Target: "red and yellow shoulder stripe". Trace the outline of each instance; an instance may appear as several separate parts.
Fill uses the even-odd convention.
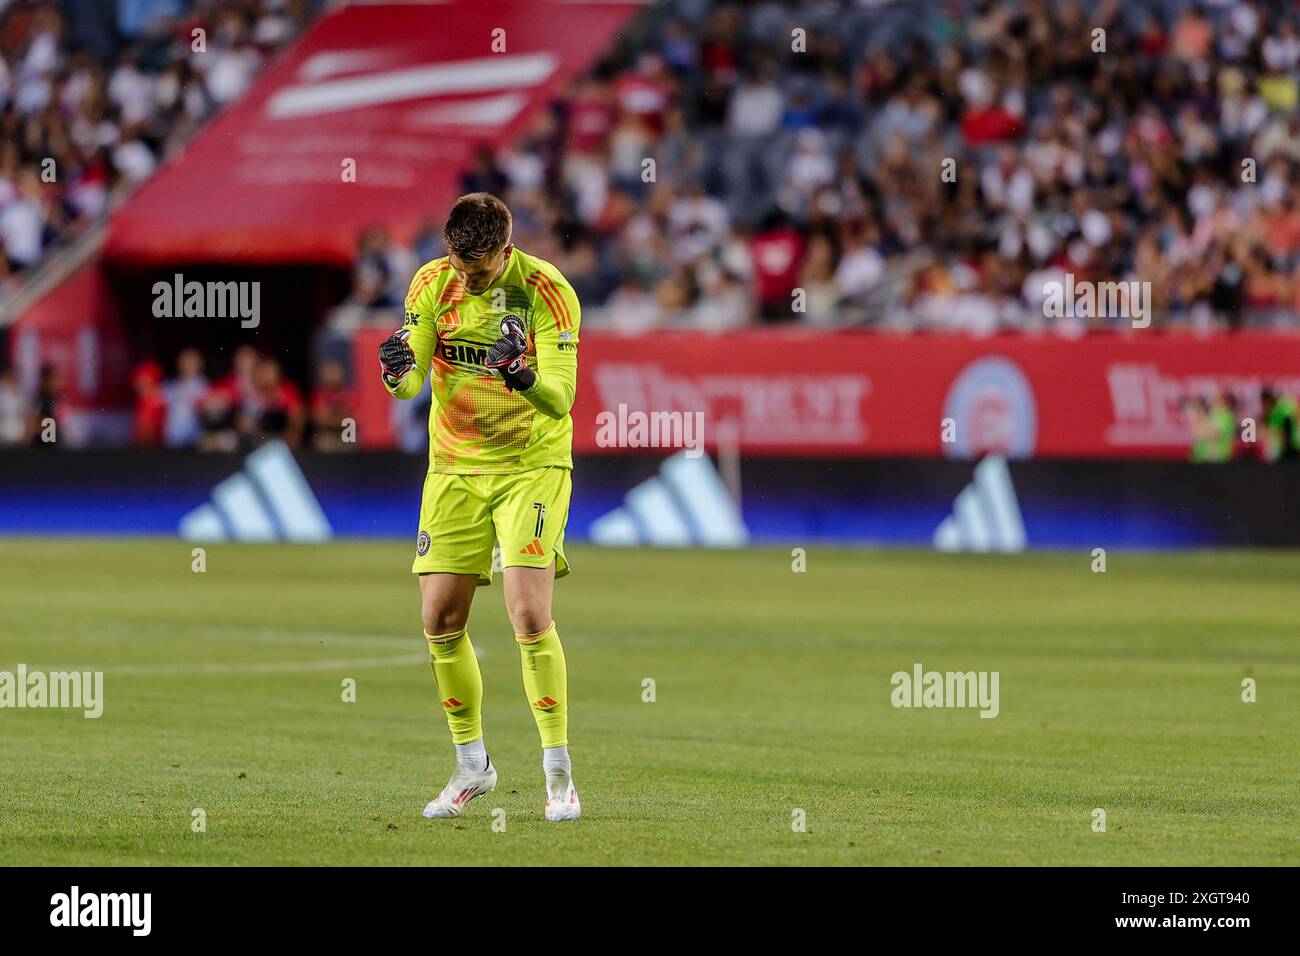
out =
[[[563,296],[552,278],[545,272],[541,270],[535,270],[526,277],[525,282],[534,289],[547,305],[556,321],[556,325],[559,330],[571,329],[573,325],[572,316]]]
[[[430,261],[418,271],[413,279],[405,300],[405,306],[409,309],[415,305],[419,298],[427,288],[453,271],[452,267],[446,259]]]

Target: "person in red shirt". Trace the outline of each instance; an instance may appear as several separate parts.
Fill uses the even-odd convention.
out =
[[[265,357],[259,360],[253,372],[251,389],[243,404],[240,426],[241,435],[255,443],[272,438],[281,438],[293,448],[301,446],[306,416],[301,393],[295,384],[283,378],[279,364],[275,359]]]
[[[761,229],[750,241],[750,249],[762,315],[767,320],[791,319],[798,317],[793,311],[793,291],[797,284],[805,248],[805,238],[781,213],[773,213],[768,216]]]
[[[238,448],[238,435],[236,429],[240,399],[232,380],[228,377],[210,385],[200,398],[197,407],[200,425],[198,446],[201,450],[213,452],[232,452]]]
[[[224,378],[214,384],[214,390],[218,390],[237,406],[242,406],[252,393],[254,373],[262,357],[252,345],[241,345],[234,352],[231,370]]]
[[[619,109],[623,114],[637,116],[643,120],[647,129],[656,136],[663,131],[663,115],[669,104],[672,88],[666,73],[662,57],[656,52],[644,52],[638,59],[635,70],[622,74],[617,80],[615,86],[615,96]]]
[[[598,152],[604,145],[613,126],[616,113],[616,108],[613,94],[608,85],[595,78],[590,78],[582,82],[577,92],[568,102],[567,125],[568,134],[567,143],[572,152],[587,154]]]
[[[199,400],[197,407],[201,430],[197,446],[202,450],[213,452],[232,452],[238,449],[241,427],[245,420],[244,412],[252,396],[253,373],[261,359],[256,349],[250,345],[241,345],[234,353],[231,372],[213,382]]]
[[[961,125],[964,138],[969,146],[976,147],[1016,138],[1022,132],[1022,120],[996,102],[987,106],[969,110],[962,118]]]
[[[133,421],[133,436],[135,444],[142,447],[153,447],[161,445],[167,413],[167,402],[162,388],[163,370],[159,363],[149,360],[139,364],[133,375],[133,384],[137,396]]]
[[[319,383],[311,394],[311,421],[313,429],[313,444],[317,451],[331,452],[342,451],[354,446],[355,436],[350,441],[344,433],[344,420],[352,416],[353,398],[343,367],[338,361],[328,361],[321,368]]]

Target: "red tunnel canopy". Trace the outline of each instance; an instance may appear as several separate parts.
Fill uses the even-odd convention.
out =
[[[380,222],[405,241],[426,217],[440,218],[458,190],[458,177],[478,144],[507,145],[526,130],[530,118],[560,86],[605,51],[636,5],[537,2],[494,4],[457,0],[437,5],[394,4],[350,6],[325,14],[247,95],[222,114],[113,216],[105,254],[109,261],[152,264],[207,262],[262,264],[298,262],[352,263],[359,230]],[[355,182],[345,182],[345,161],[355,160]]]

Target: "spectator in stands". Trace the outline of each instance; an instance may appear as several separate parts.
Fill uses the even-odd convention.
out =
[[[186,10],[184,0],[117,0],[117,22],[119,31],[126,37],[135,38],[151,27],[155,27],[162,21],[179,17]]]
[[[36,400],[36,419],[33,430],[33,445],[38,447],[57,445],[58,406],[61,400],[63,389],[63,381],[59,368],[51,364],[41,366]],[[51,434],[54,440],[46,440]]]
[[[420,265],[441,257],[445,254],[445,248],[443,244],[440,225],[432,219],[427,219],[419,228],[413,242],[413,249],[415,260]]]
[[[32,402],[23,391],[12,368],[7,368],[0,372],[0,447],[8,447],[25,445],[31,440],[34,426]]]
[[[335,452],[353,450],[357,447],[355,433],[348,439],[344,432],[346,420],[355,422],[353,409],[354,401],[351,389],[348,385],[345,370],[340,362],[331,360],[324,363],[320,370],[318,383],[311,393],[311,419],[313,448],[323,452]]]
[[[884,315],[892,327],[976,331],[1066,326],[1068,320],[1045,321],[1028,277],[1056,268],[1101,280],[1133,277],[1153,282],[1157,321],[1212,327],[1295,320],[1300,293],[1300,91],[1300,12],[1282,3],[1248,0],[994,4],[975,0],[914,0],[901,17],[899,5],[834,0],[801,17],[787,4],[721,4],[666,0],[574,86],[555,111],[539,114],[520,149],[495,154],[484,146],[463,174],[462,187],[507,193],[520,244],[562,260],[594,323],[604,308],[655,289],[667,274],[685,281],[686,311],[663,322],[703,321],[719,263],[766,317],[786,316],[780,286],[794,286],[778,258],[800,273],[803,247],[817,256],[812,272],[826,273],[827,237],[838,297],[819,297],[802,321],[862,322]],[[301,29],[314,4],[269,0],[194,5],[186,0],[118,0],[115,11],[122,40],[91,37],[91,4],[65,3],[0,7],[0,277],[35,263],[56,238],[74,234],[177,149],[212,112],[244,90],[269,55]],[[725,212],[723,227],[764,259],[745,273],[724,264],[715,241],[710,264],[684,266],[682,251],[717,232],[698,220],[685,227],[667,213],[690,181]],[[379,234],[359,248],[353,304],[392,307],[402,300],[406,251]],[[441,253],[436,230],[421,229],[414,265]],[[773,237],[763,222],[774,209],[787,214],[789,235]],[[195,25],[206,29],[208,54],[191,56],[187,38]],[[806,49],[794,53],[785,41],[792,24],[807,28]],[[58,160],[55,182],[32,181],[48,156]],[[1104,27],[1111,56],[1091,52],[1093,28]],[[955,182],[932,175],[946,157],[955,161]],[[1243,180],[1240,160],[1257,161],[1260,181]],[[657,182],[643,181],[641,163],[656,159]]]
[[[866,296],[885,281],[886,265],[876,246],[868,241],[868,234],[858,229],[846,229],[843,241],[843,251],[834,274],[835,287],[839,301],[858,299]]]
[[[722,269],[715,266],[707,266],[696,271],[700,279],[699,295],[693,310],[687,316],[690,326],[705,331],[724,331],[742,328],[751,323],[754,310],[746,285]]]
[[[176,362],[177,376],[165,384],[163,390],[167,408],[164,435],[165,444],[170,447],[192,447],[198,443],[202,428],[200,414],[200,405],[210,386],[204,371],[204,360],[202,354],[195,348],[186,348],[180,352]]]
[[[735,4],[666,0],[647,14],[553,110],[538,114],[519,149],[498,153],[482,148],[463,174],[464,186],[506,193],[521,246],[563,262],[591,320],[631,299],[642,310],[630,324],[643,326],[656,301],[685,299],[685,311],[654,322],[706,321],[705,299],[740,281],[755,314],[815,322],[886,321],[892,328],[985,331],[1050,327],[1071,333],[1070,319],[1045,320],[1030,277],[1054,271],[1102,280],[1150,280],[1160,325],[1175,323],[1210,328],[1297,321],[1300,279],[1300,10],[1276,0],[988,3],[983,0],[913,0],[907,5],[831,0],[807,12],[791,4]],[[292,0],[116,0],[117,37],[99,28],[94,3],[0,3],[0,281],[37,263],[53,243],[75,235],[173,154],[214,111],[237,95],[320,5]],[[414,266],[441,253],[436,230],[421,229],[415,256],[378,232],[359,247],[353,305],[397,307]],[[789,310],[788,293],[801,279],[806,248],[815,274],[836,276],[838,294],[800,315]],[[683,224],[669,212],[691,195],[690,182],[724,215]],[[733,269],[718,233],[734,237],[754,266]],[[190,29],[206,30],[208,53],[192,55]],[[807,29],[805,49],[796,53],[787,42],[793,25]],[[1105,28],[1108,54],[1092,53],[1092,29]],[[708,241],[713,245],[705,260],[680,251]],[[680,277],[682,290],[655,292],[665,276]],[[774,210],[788,217],[778,235],[765,223]],[[658,163],[655,183],[641,178],[646,157]],[[953,159],[955,179],[939,179],[943,160]],[[1258,165],[1258,181],[1242,176],[1247,157]],[[55,159],[57,178],[41,179],[46,159]]]
[[[599,152],[613,127],[617,111],[608,83],[596,75],[577,81],[567,102],[568,149],[577,154],[594,154]]]
[[[628,278],[611,298],[608,313],[612,318],[612,327],[622,332],[641,332],[655,328],[660,324],[662,317],[657,300],[646,289],[643,281]]]
[[[507,178],[497,165],[493,149],[490,145],[485,143],[478,146],[475,151],[475,158],[471,168],[461,175],[460,194],[475,192],[487,192],[496,195],[504,194],[507,184]]]
[[[784,98],[781,88],[776,81],[776,71],[771,61],[765,61],[747,71],[741,83],[735,88],[730,97],[727,110],[727,129],[733,136],[753,140],[770,135],[779,128],[784,110]]]
[[[229,373],[211,384],[198,400],[197,409],[200,430],[198,444],[200,450],[212,452],[233,452],[239,447],[241,421],[246,417],[245,408],[251,408],[255,373],[261,358],[254,346],[245,344],[237,347],[233,354]]]
[[[37,265],[53,243],[76,234],[157,169],[161,160],[175,152],[216,109],[246,90],[273,50],[285,45],[304,26],[317,4],[295,0],[235,0],[219,3],[168,0],[65,0],[60,2],[0,2],[0,246],[5,258],[0,274]],[[202,55],[192,53],[192,30],[203,29],[207,47]]]
[[[279,362],[272,358],[264,357],[257,362],[253,372],[251,392],[245,399],[239,420],[240,435],[246,443],[256,444],[271,438],[283,439],[290,447],[297,448],[302,444],[306,416],[301,394],[297,386],[283,377]]]
[[[354,271],[352,298],[357,304],[374,308],[392,308],[401,304],[405,297],[407,281],[418,266],[413,253],[393,242],[386,228],[377,226],[367,230],[360,237],[358,255]]]
[[[602,311],[634,310],[605,324],[640,327],[651,323],[653,289],[691,257],[706,231],[666,213],[681,202],[681,184],[695,179],[748,246],[755,268],[744,278],[762,316],[793,318],[787,296],[802,275],[803,249],[815,257],[809,272],[836,276],[837,296],[818,296],[803,321],[872,321],[883,315],[892,327],[984,332],[1054,326],[1068,332],[1114,324],[1117,318],[1046,319],[1032,276],[1074,274],[1079,278],[1151,281],[1158,325],[1175,320],[1201,328],[1296,319],[1300,290],[1300,111],[1290,105],[1300,93],[1288,66],[1300,46],[1297,10],[1227,0],[1215,7],[1169,3],[1129,8],[1105,2],[1012,5],[916,0],[909,18],[885,17],[842,0],[809,30],[806,53],[790,55],[758,38],[780,34],[786,9],[778,5],[718,6],[669,0],[667,17],[655,19],[575,87],[560,113],[565,125],[529,144],[532,150],[561,153],[560,175],[546,164],[548,189],[522,188],[507,174],[507,201],[520,204],[515,236],[524,247],[545,248],[575,221],[610,239],[589,271],[570,276],[584,288],[584,308],[597,325]],[[687,266],[688,311],[653,322],[702,321],[701,296],[717,283],[705,273]],[[658,186],[630,175],[642,155],[657,158]],[[1105,27],[1111,57],[1091,53],[1092,28]],[[1245,155],[1259,161],[1261,182],[1245,182],[1239,170]],[[945,157],[954,161],[955,180],[939,179]],[[774,209],[787,215],[782,227],[770,225]]]
[[[15,271],[34,265],[41,257],[44,237],[50,214],[39,176],[32,168],[19,171],[16,194],[10,201],[0,206],[0,239],[10,268]]]
[[[809,322],[813,324],[826,324],[835,315],[840,296],[834,273],[836,256],[834,246],[830,237],[823,233],[817,233],[810,238],[805,257],[800,268],[798,288],[803,290],[805,298],[803,305]]]
[[[774,321],[798,317],[792,312],[793,296],[804,252],[805,242],[803,234],[780,212],[772,212],[750,243],[750,251],[756,276],[758,297],[762,316],[765,320]]]
[[[631,121],[635,127],[643,129],[650,134],[657,135],[662,129],[664,114],[668,107],[673,90],[673,86],[666,72],[663,58],[656,50],[645,50],[638,55],[633,69],[623,72],[616,81],[613,91],[621,122]]]
[[[787,165],[783,185],[776,198],[779,205],[789,214],[800,217],[808,217],[813,196],[823,187],[832,185],[834,179],[835,169],[826,136],[817,129],[809,127],[800,129],[797,136],[795,153]]]
[[[261,357],[256,348],[245,343],[237,347],[233,354],[230,371],[216,387],[225,391],[236,408],[242,407],[249,399],[253,390],[254,376]]]
[[[239,439],[237,426],[240,404],[237,394],[231,386],[229,380],[224,380],[213,385],[202,397],[198,406],[200,433],[197,447],[204,452],[232,452],[238,449]]]
[[[164,370],[156,361],[148,360],[139,364],[135,370],[132,379],[136,397],[136,402],[133,415],[133,441],[137,447],[156,447],[162,444],[167,414],[167,403],[162,384]]]

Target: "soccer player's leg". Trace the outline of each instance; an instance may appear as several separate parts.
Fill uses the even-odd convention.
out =
[[[541,738],[547,794],[545,812],[547,821],[574,820],[580,815],[579,797],[573,783],[571,760],[568,751],[568,695],[566,658],[552,614],[553,581],[570,570],[563,552],[563,532],[567,521],[571,488],[570,474],[567,469],[540,468],[503,479],[492,510],[502,553],[505,601],[520,649],[524,688]]]
[[[489,504],[479,482],[469,476],[428,474],[425,482],[416,555],[412,570],[420,575],[421,615],[440,704],[446,715],[456,752],[456,768],[448,784],[424,810],[425,818],[456,817],[469,800],[495,788],[497,776],[484,747],[481,723],[482,681],[474,649],[466,627],[475,588],[490,579],[493,539]]]

